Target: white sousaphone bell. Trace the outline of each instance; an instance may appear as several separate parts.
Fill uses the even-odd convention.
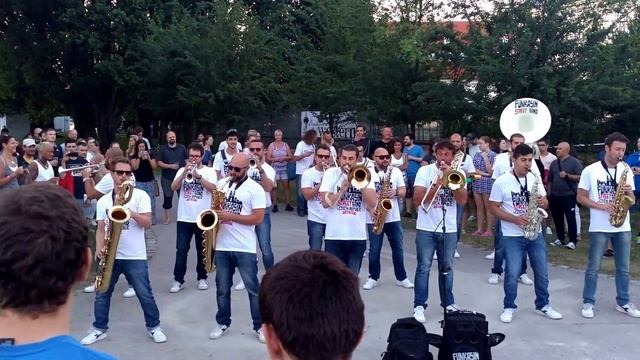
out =
[[[503,135],[508,139],[515,133],[519,133],[523,135],[526,143],[534,143],[544,137],[550,129],[551,123],[551,115],[547,106],[539,100],[532,98],[519,98],[507,105],[502,112],[500,119],[500,129]]]

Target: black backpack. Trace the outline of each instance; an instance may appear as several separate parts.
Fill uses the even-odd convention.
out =
[[[438,360],[474,359],[483,360],[492,360],[491,347],[498,345],[504,340],[505,334],[497,333],[490,334],[488,331],[488,323],[484,314],[471,311],[460,310],[455,312],[445,313],[445,319],[442,321],[443,333],[440,344],[435,341],[431,341],[431,344],[439,348],[438,356]]]
[[[429,351],[429,339],[428,334],[424,326],[412,317],[399,319],[391,326],[388,338],[388,345],[386,350],[382,355],[382,360],[433,360],[433,356]]]

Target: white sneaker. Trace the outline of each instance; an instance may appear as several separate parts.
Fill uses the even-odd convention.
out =
[[[457,306],[456,304],[450,304],[446,308],[445,307],[443,312],[449,313],[460,310]]]
[[[418,306],[414,308],[413,318],[414,317],[418,322],[425,323],[426,321],[426,319],[424,313],[424,307],[422,306]]]
[[[245,285],[242,279],[234,288],[234,290],[238,291],[245,290]]]
[[[131,287],[130,287],[123,293],[123,297],[125,298],[129,298],[137,296],[135,290]]]
[[[550,305],[545,305],[542,309],[536,310],[536,314],[537,313],[550,319],[557,320],[563,319],[562,318],[562,314],[554,310]]]
[[[492,252],[484,257],[485,259],[490,260],[494,260],[495,256],[495,251]]]
[[[150,331],[149,330],[149,335],[152,337],[154,342],[157,343],[162,343],[167,341],[167,338],[163,331],[160,327],[157,327]]]
[[[208,289],[208,285],[205,279],[202,279],[198,280],[198,289],[201,290],[206,290]]]
[[[519,276],[518,281],[523,284],[526,285],[532,285],[535,283],[526,275],[528,274],[523,274]]]
[[[635,306],[632,302],[622,306],[616,305],[616,310],[620,312],[624,313],[630,316],[638,318],[640,317],[640,312]]]
[[[467,219],[468,222],[470,222],[476,219],[476,217],[472,215],[470,215]]]
[[[456,248],[454,255],[454,258],[460,258],[461,255],[460,254]]]
[[[500,275],[498,274],[492,273],[489,278],[488,281],[489,283],[494,285],[498,284],[500,279]]]
[[[515,309],[513,308],[505,308],[500,316],[500,321],[504,323],[511,323],[513,318],[513,313],[514,315]]]
[[[94,284],[84,287],[83,292],[86,293],[94,293],[96,292],[96,288],[95,284]]]
[[[407,278],[403,279],[405,280],[400,281],[396,280],[396,285],[409,289],[414,287],[414,284]]]
[[[546,234],[549,235],[553,234],[553,232],[551,228],[550,227],[546,227]]]
[[[180,291],[184,288],[184,284],[182,284],[176,281],[174,281],[172,286],[170,289],[170,293],[176,293]]]
[[[576,247],[575,243],[571,242],[568,243],[564,246],[569,249],[574,250],[576,249]]]
[[[370,290],[375,287],[377,286],[377,281],[371,278],[368,278],[366,282],[364,283],[363,288],[365,290]]]
[[[259,329],[255,331],[255,332],[258,339],[260,343],[266,344],[266,341],[262,328]]]
[[[223,325],[217,324],[216,328],[211,332],[209,334],[209,338],[212,339],[218,339],[223,336],[227,331],[228,333],[229,327],[225,325]]]
[[[593,318],[594,316],[594,305],[590,303],[584,303],[583,306],[581,313],[582,316],[586,318]]]
[[[79,342],[84,345],[89,345],[101,340],[105,339],[107,337],[107,333],[104,331],[93,328],[88,332],[90,333]]]
[[[552,246],[558,247],[563,245],[561,241],[562,240],[556,239],[555,240],[549,243]]]

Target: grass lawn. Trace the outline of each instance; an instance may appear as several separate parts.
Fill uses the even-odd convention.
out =
[[[548,246],[548,254],[549,262],[555,265],[567,266],[579,270],[585,270],[588,260],[588,237],[589,213],[588,209],[581,209],[582,221],[582,241],[578,242],[576,250],[571,250],[561,247]],[[631,221],[632,227],[632,232],[630,270],[631,276],[636,279],[640,279],[640,245],[636,244],[636,237],[638,230],[637,225],[640,219],[639,213],[632,213]],[[465,229],[467,233],[462,235],[461,241],[466,244],[479,248],[486,249],[489,253],[493,248],[493,237],[480,237],[469,235],[476,230],[476,220],[468,222]],[[613,257],[604,257],[602,263],[602,272],[610,275],[614,275],[614,262]],[[415,220],[406,218],[403,218],[403,224],[405,228],[415,229]],[[551,235],[545,235],[546,242],[550,242],[556,239],[555,233]]]

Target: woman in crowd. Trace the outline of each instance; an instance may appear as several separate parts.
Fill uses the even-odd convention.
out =
[[[133,155],[129,156],[132,169],[136,180],[135,183],[135,187],[144,191],[148,194],[151,200],[152,218],[152,225],[156,225],[155,186],[155,177],[153,171],[156,167],[156,161],[147,147],[146,142],[142,139],[140,139],[136,142]]]
[[[408,164],[406,154],[403,153],[403,140],[398,138],[394,139],[393,148],[394,152],[391,156],[390,165],[398,168],[402,172],[405,183],[407,183],[407,176],[406,171]],[[399,209],[401,214],[405,214],[408,212],[405,208],[405,197],[398,197],[398,203]]]
[[[18,146],[18,143],[14,137],[9,135],[1,135],[1,140],[2,152],[0,155],[0,192],[8,191],[19,187],[18,178],[24,174],[24,168],[18,166],[17,158],[15,156],[16,150]]]
[[[473,163],[476,169],[476,173],[482,177],[472,182],[473,190],[473,194],[477,211],[477,230],[472,234],[475,236],[492,237],[492,229],[495,220],[493,215],[490,210],[489,197],[491,191],[492,181],[491,175],[493,171],[493,164],[495,159],[496,153],[490,149],[490,138],[487,136],[483,136],[478,139],[477,143],[480,151],[476,153],[473,159]]]
[[[271,192],[271,197],[273,205],[273,212],[278,212],[278,188],[282,188],[284,191],[285,203],[285,211],[293,211],[293,208],[290,204],[290,194],[289,181],[287,169],[288,163],[291,159],[291,150],[288,144],[283,141],[283,132],[278,128],[274,133],[274,140],[268,147],[266,157],[267,162],[270,163],[276,172],[276,185]]]
[[[203,165],[211,167],[213,164],[214,155],[211,149],[213,145],[214,139],[212,135],[206,135],[203,142],[204,152],[202,159],[202,163]]]

